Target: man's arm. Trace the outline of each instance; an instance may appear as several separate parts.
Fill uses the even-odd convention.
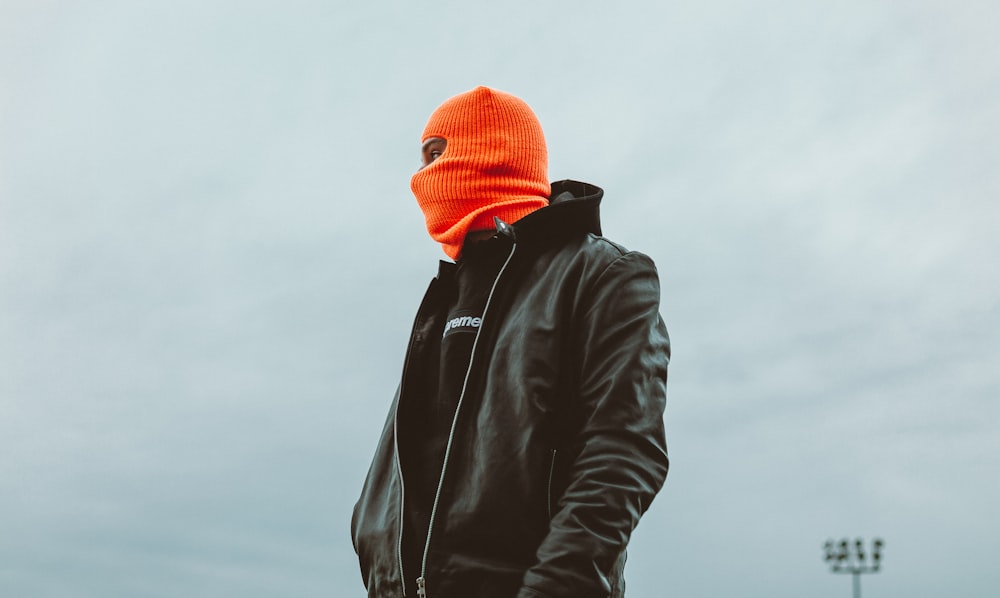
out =
[[[549,533],[536,552],[537,563],[526,572],[518,598],[607,598],[610,592],[608,576],[627,544],[633,530],[666,478],[668,462],[663,424],[666,377],[670,351],[668,335],[659,314],[659,283],[655,267],[649,257],[632,251],[613,261],[589,288],[577,337],[580,343],[578,395],[569,397],[568,414],[576,424],[569,452],[571,460],[566,487],[555,506]]]

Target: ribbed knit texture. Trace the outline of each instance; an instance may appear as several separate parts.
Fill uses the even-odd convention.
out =
[[[478,87],[447,100],[431,114],[420,141],[435,137],[446,139],[447,146],[443,154],[411,177],[411,189],[424,214],[428,231],[433,239],[439,242],[448,256],[457,260],[466,235],[472,231],[494,229],[494,216],[511,223],[546,205],[550,191],[547,169],[547,150],[540,123],[530,107],[523,101],[512,95],[485,87]]]

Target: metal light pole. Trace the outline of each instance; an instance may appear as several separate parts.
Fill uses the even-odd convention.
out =
[[[883,540],[877,538],[872,542],[871,559],[870,566],[866,561],[866,555],[863,541],[859,538],[853,542],[854,552],[851,551],[851,542],[847,539],[843,539],[838,543],[833,540],[827,540],[824,545],[825,555],[824,560],[831,564],[831,573],[851,573],[853,578],[853,598],[861,598],[860,575],[864,573],[876,573],[880,570],[881,556],[881,550],[884,545]]]

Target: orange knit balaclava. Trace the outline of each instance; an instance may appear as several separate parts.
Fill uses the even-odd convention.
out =
[[[430,236],[441,244],[446,254],[454,260],[459,257],[466,234],[472,231],[494,229],[494,216],[511,223],[548,204],[550,189],[547,172],[547,149],[539,121],[529,106],[515,96],[485,87],[478,87],[447,100],[433,112],[425,128],[420,141],[439,136],[448,142],[443,154],[411,177],[411,189],[424,215]]]

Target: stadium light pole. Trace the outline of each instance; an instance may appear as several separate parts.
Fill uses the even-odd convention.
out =
[[[830,563],[832,573],[851,573],[853,578],[853,598],[861,598],[860,575],[866,573],[877,573],[880,569],[882,555],[881,552],[885,542],[880,538],[873,539],[871,553],[871,564],[866,559],[867,555],[864,549],[864,541],[859,538],[854,541],[852,550],[852,543],[846,538],[837,543],[833,540],[827,540],[824,545],[824,561]]]

